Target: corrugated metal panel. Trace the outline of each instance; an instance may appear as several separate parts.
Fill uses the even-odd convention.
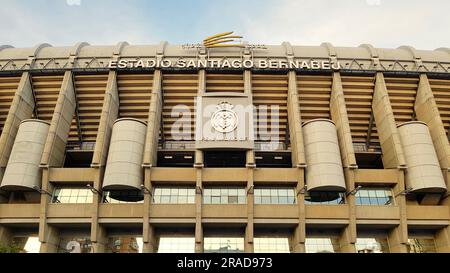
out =
[[[44,121],[51,122],[61,87],[64,75],[53,75],[49,76],[32,76],[32,83],[36,101],[36,107],[37,117],[33,117]]]
[[[239,74],[223,74],[207,73],[206,78],[206,92],[231,92],[244,93],[244,82],[243,73]]]
[[[21,79],[21,77],[0,77],[0,133],[2,132],[8,113],[10,108],[17,89]]]
[[[117,81],[120,101],[119,116],[121,118],[134,118],[142,120],[147,121],[148,117],[151,95],[152,90],[153,86],[153,74],[119,74]]]
[[[287,112],[288,79],[287,75],[277,75],[257,74],[253,74],[252,80],[253,105],[257,108],[256,129],[258,134],[256,141],[274,141],[285,142],[288,125]],[[275,111],[271,111],[272,108]]]
[[[365,144],[367,140],[372,110],[372,104],[374,89],[374,77],[346,76],[342,76],[342,81],[348,116],[352,135],[352,139],[355,144],[361,143]],[[369,148],[379,148],[380,145],[375,121],[374,120],[370,139]]]
[[[195,137],[195,115],[196,111],[195,106],[195,102],[198,91],[198,74],[163,74],[163,96],[164,100],[163,109],[163,127],[164,139],[167,141],[180,140],[179,138],[183,138],[182,140],[189,140],[193,141]],[[180,131],[180,134],[172,135],[172,129],[175,126],[180,127],[184,127],[187,131]]]
[[[439,109],[440,115],[446,131],[448,132],[450,127],[450,80],[429,79],[430,83],[437,105]]]
[[[78,110],[80,126],[83,142],[95,142],[96,140],[97,134],[103,103],[105,93],[108,79],[108,74],[98,74],[94,75],[77,75],[74,77],[78,103]],[[71,125],[69,137],[69,143],[74,143],[79,142],[79,139],[76,118],[75,116]]]

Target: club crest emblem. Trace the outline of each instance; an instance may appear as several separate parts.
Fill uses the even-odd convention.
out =
[[[235,111],[233,111],[234,106],[231,104],[227,102],[222,102],[216,106],[217,110],[217,111],[212,114],[211,121],[212,125],[215,130],[221,133],[229,133],[233,131],[237,128],[238,122],[238,117]]]

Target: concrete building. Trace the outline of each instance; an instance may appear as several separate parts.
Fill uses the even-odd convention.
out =
[[[354,48],[335,47],[328,43],[317,46],[295,46],[287,43],[271,46],[244,44],[230,47],[211,47],[204,45],[133,45],[123,42],[113,46],[92,46],[83,42],[71,47],[53,47],[45,43],[32,48],[0,47],[0,247],[13,247],[26,252],[128,252],[393,252],[450,252],[450,149],[449,144],[450,112],[450,48],[425,51],[406,46],[395,49],[379,49],[367,44]]]

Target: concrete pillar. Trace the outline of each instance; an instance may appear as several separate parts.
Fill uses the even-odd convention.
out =
[[[45,144],[40,166],[45,167],[61,167],[64,163],[66,143],[67,143],[68,137],[76,106],[74,85],[73,82],[73,76],[71,71],[66,71],[64,77],[50,126],[48,136]]]
[[[117,73],[114,71],[110,71],[108,77],[108,81],[105,93],[100,120],[93,157],[92,163],[92,167],[104,167],[106,164],[112,130],[113,125],[115,121],[119,118],[119,96],[117,86]]]
[[[12,239],[12,235],[10,229],[4,226],[0,226],[0,247],[3,246],[8,246],[11,244],[13,237]]]
[[[292,162],[294,167],[302,167],[306,165],[305,153],[303,143],[302,123],[298,97],[296,71],[289,71],[288,76],[288,95],[287,102],[289,129],[292,153]]]
[[[59,233],[58,229],[52,226],[47,223],[47,216],[48,206],[51,201],[51,197],[46,194],[41,194],[39,226],[39,239],[41,243],[40,253],[56,253],[58,248],[59,240]],[[52,192],[53,188],[49,181],[49,168],[42,168],[42,189],[48,192]]]
[[[383,74],[380,71],[376,76],[376,80],[372,106],[375,121],[383,154],[383,163],[385,168],[389,169],[401,167],[405,167],[406,164],[403,151],[392,108]]]
[[[349,224],[344,229],[342,233],[340,238],[341,250],[343,252],[352,253],[356,252],[355,244],[357,237],[356,212],[356,199],[355,195],[349,194],[351,195],[346,196],[346,204],[349,210]],[[356,188],[355,180],[356,172],[357,170],[345,168],[344,173],[348,191],[351,191]]]
[[[20,123],[24,120],[32,117],[33,112],[35,105],[31,82],[29,72],[23,72],[19,85],[12,102],[8,114],[0,139],[0,181],[2,180],[3,174],[9,159],[9,158]]]
[[[297,168],[298,176],[296,191],[297,193],[297,199],[299,211],[299,223],[295,229],[292,242],[293,242],[292,251],[298,253],[305,252],[306,224],[305,204],[304,203],[304,194],[301,193],[305,186],[305,171],[306,163],[303,138],[301,114],[299,105],[297,85],[297,76],[295,71],[288,71],[288,95],[287,102],[289,130],[292,154],[292,163],[295,168]]]
[[[440,113],[431,88],[428,78],[426,74],[420,74],[420,80],[414,107],[417,119],[427,124],[428,126],[439,161],[442,170],[447,184],[447,188],[450,188],[450,183],[448,174],[450,167],[450,147],[448,137],[443,123],[441,118]]]
[[[297,194],[297,200],[299,212],[298,220],[299,222],[297,226],[295,227],[292,242],[292,252],[297,253],[305,253],[306,251],[305,245],[306,237],[306,217],[305,196],[304,192],[305,182],[305,172],[303,168],[298,168],[297,171],[298,175],[296,176],[298,177],[296,190]]]
[[[144,186],[152,193],[151,169],[157,164],[158,140],[161,122],[162,100],[162,92],[161,88],[162,84],[162,74],[161,70],[155,70],[153,78],[153,84],[148,118],[148,122],[143,162],[144,172]],[[154,229],[150,223],[150,207],[152,202],[151,193],[146,193],[144,199],[144,215],[143,220],[144,242],[144,252],[156,252],[157,248],[155,235],[154,233]]]
[[[436,247],[438,253],[450,253],[450,226],[447,226],[443,228],[438,230],[435,235]]]
[[[254,245],[253,241],[254,237],[254,183],[254,170],[256,166],[254,150],[247,150],[246,156],[247,178],[247,223],[245,231],[245,253],[254,253]],[[244,70],[244,93],[248,95],[250,100],[250,105],[253,105],[252,94],[252,72],[249,70]]]
[[[338,137],[342,160],[344,168],[354,168],[357,166],[356,161],[353,145],[351,132],[349,120],[347,113],[346,104],[342,84],[341,77],[339,72],[335,72],[333,75],[333,80],[332,91],[330,101],[330,109],[331,117],[336,126]]]
[[[93,253],[106,253],[108,242],[108,238],[107,231],[105,228],[98,224],[98,221],[96,225],[92,225],[91,230],[91,235],[92,247]]]
[[[203,244],[203,234],[202,215],[202,211],[203,199],[202,201],[203,193],[203,175],[204,159],[202,150],[196,150],[195,155],[195,162],[194,166],[196,169],[196,199],[195,197],[196,205],[196,213],[195,236],[195,253],[201,253],[204,251]],[[201,96],[206,90],[206,71],[202,68],[198,73],[198,96]]]
[[[93,186],[96,191],[93,196],[92,224],[91,225],[91,238],[93,245],[93,249],[94,253],[100,253],[105,252],[105,246],[107,238],[105,238],[106,231],[99,224],[99,207],[102,202],[102,195],[98,193],[102,193],[102,184],[105,168],[109,146],[113,123],[118,117],[119,101],[116,78],[117,76],[115,71],[110,71],[108,77],[108,81],[105,92],[97,137],[91,167],[95,168],[94,181]]]
[[[407,251],[408,236],[407,211],[406,199],[405,195],[400,194],[405,188],[404,174],[403,170],[398,170],[397,175],[397,183],[393,190],[394,195],[396,195],[395,200],[396,205],[400,208],[400,224],[396,227],[391,230],[388,236],[389,244],[390,248],[390,252],[395,253],[406,253]]]

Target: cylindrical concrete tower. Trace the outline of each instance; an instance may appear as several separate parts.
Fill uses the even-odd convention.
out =
[[[103,190],[110,190],[140,189],[140,187],[143,183],[143,173],[142,166],[147,125],[143,121],[129,118],[124,118],[116,121],[113,127],[111,139],[103,184]]]
[[[446,187],[444,179],[428,127],[425,123],[416,121],[401,124],[398,127],[406,162],[408,167],[406,174],[406,183],[408,187],[412,188],[414,192],[425,192],[429,193],[446,191]]]
[[[17,133],[1,185],[1,190],[12,191],[28,191],[36,187],[40,187],[42,178],[39,166],[50,126],[48,122],[30,119],[22,121]]]
[[[335,124],[331,120],[323,119],[315,119],[303,124],[303,129],[307,167],[306,182],[308,187],[308,191],[314,190],[317,191],[346,191],[346,186],[345,181],[336,128]]]

